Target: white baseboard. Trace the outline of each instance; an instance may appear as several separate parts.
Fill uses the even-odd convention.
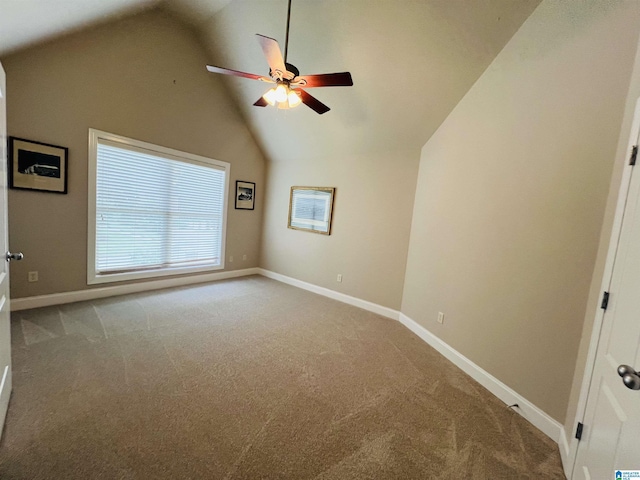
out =
[[[400,312],[396,310],[371,302],[351,296],[290,277],[274,272],[260,268],[258,273],[269,278],[331,298],[350,305],[355,306],[391,319],[399,320]]]
[[[96,288],[84,290],[37,296],[14,299],[10,302],[11,311],[15,311],[76,302],[127,294],[195,284],[258,274],[260,269],[256,268],[247,268],[249,269],[227,271],[157,280]]]
[[[532,424],[556,442],[560,443],[564,435],[561,435],[562,425],[529,401],[454,349],[415,321],[401,313],[400,320],[404,325],[479,383],[508,405],[516,403],[520,406],[516,411]]]

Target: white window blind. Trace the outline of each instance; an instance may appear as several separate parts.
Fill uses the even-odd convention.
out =
[[[95,277],[124,274],[165,271],[174,274],[175,270],[203,267],[222,267],[227,184],[227,168],[224,162],[209,163],[106,139],[98,136],[95,142]],[[141,274],[134,278],[154,276]]]

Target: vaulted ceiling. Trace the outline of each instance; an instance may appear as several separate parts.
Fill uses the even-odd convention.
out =
[[[347,88],[316,88],[310,92],[332,109],[321,116],[304,106],[288,111],[251,106],[268,88],[263,83],[241,78],[224,77],[225,84],[270,160],[291,159],[302,154],[310,158],[373,151],[419,150],[539,3],[533,0],[293,0],[288,59],[305,74],[351,71],[355,86]],[[0,57],[59,35],[151,8],[163,8],[192,26],[209,52],[212,64],[262,75],[268,75],[268,67],[255,37],[256,33],[276,38],[284,51],[287,8],[286,0],[0,0]]]

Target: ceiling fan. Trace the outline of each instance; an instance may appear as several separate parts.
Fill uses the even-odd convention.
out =
[[[269,76],[263,76],[215,66],[207,65],[207,70],[210,72],[258,80],[277,85],[267,92],[255,102],[253,106],[264,107],[277,104],[279,109],[287,109],[295,107],[303,103],[319,114],[323,114],[331,109],[308,93],[304,88],[310,88],[336,86],[353,86],[353,81],[349,72],[308,75],[301,76],[299,70],[293,65],[287,62],[290,17],[291,9],[291,0],[289,0],[288,5],[285,50],[285,54],[283,58],[278,42],[272,38],[257,34],[258,40],[270,67]]]

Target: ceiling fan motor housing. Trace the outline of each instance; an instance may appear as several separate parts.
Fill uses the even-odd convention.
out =
[[[287,71],[285,72],[281,72],[277,69],[274,75],[274,71],[270,69],[269,72],[270,77],[276,80],[280,79],[287,80],[292,80],[300,74],[299,70],[293,65],[289,63],[285,63]]]

